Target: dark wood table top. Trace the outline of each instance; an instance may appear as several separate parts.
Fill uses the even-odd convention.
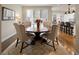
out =
[[[32,33],[36,32],[48,32],[48,28],[44,27],[39,29],[41,30],[40,31],[36,31],[38,30],[35,28],[29,27],[25,29],[27,33],[28,32],[34,32]]]

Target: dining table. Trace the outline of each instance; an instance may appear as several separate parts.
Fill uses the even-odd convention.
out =
[[[38,32],[37,28],[31,27],[29,27],[25,29],[26,31],[26,32],[30,33],[34,33],[35,34],[31,43],[33,45],[35,45],[36,41],[47,42],[47,40],[41,36],[42,34],[48,32],[48,28],[46,27],[40,27],[40,30]]]

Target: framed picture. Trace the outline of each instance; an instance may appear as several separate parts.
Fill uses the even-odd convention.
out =
[[[12,10],[8,8],[4,7],[2,7],[2,20],[14,20],[15,18],[15,11]]]

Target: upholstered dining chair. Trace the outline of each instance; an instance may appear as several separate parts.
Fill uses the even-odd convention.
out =
[[[22,24],[23,24],[25,28],[31,27],[31,22],[29,20],[27,21],[28,20],[22,22]],[[35,36],[35,34],[33,33],[28,33],[28,35]],[[27,33],[27,32],[26,31],[26,33]]]
[[[46,26],[50,32],[51,28],[52,30],[52,26],[50,21],[46,21],[43,23],[45,28]]]
[[[29,21],[24,21],[22,22],[25,27],[26,28],[30,26],[31,26],[31,22]]]
[[[44,27],[46,27],[48,30],[49,33],[52,29],[52,26],[50,21],[46,21],[43,23]],[[44,33],[43,32],[41,36],[46,36],[47,34],[47,32]]]
[[[52,28],[52,32],[56,33],[54,34],[55,36],[55,41],[58,45],[59,43],[58,44],[59,36],[59,29],[60,31],[59,25],[53,25]]]
[[[15,23],[14,24],[16,31],[16,37],[17,39],[16,46],[15,46],[16,48],[20,40],[20,43],[22,43],[21,47],[20,52],[21,53],[23,49],[29,45],[26,41],[27,41],[32,38],[30,37],[32,36],[28,36],[26,32],[25,34],[25,29],[24,25]],[[26,44],[26,46],[23,45]]]
[[[56,51],[55,45],[55,41],[56,41],[58,45],[58,37],[57,39],[58,35],[58,26],[57,25],[53,25],[52,28],[52,30],[51,31],[47,33],[46,38],[50,40],[50,41],[46,43],[48,45],[54,48],[54,51]],[[52,45],[48,44],[51,42],[52,42]]]

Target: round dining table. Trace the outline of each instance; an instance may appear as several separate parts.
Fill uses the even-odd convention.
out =
[[[41,35],[41,34],[48,32],[48,28],[44,27],[40,28],[40,30],[38,32],[37,29],[32,27],[29,27],[25,29],[26,31],[26,32],[30,33],[34,33],[35,35],[31,43],[33,45],[35,45],[36,41],[38,41],[38,40],[43,42],[47,42],[46,41]]]

